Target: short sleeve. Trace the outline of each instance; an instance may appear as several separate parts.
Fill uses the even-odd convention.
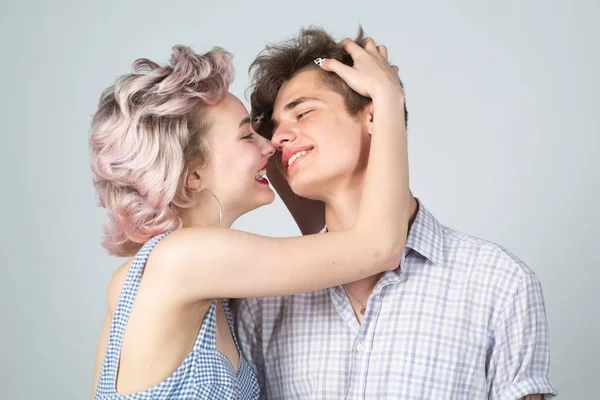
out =
[[[529,394],[543,394],[544,400],[552,398],[557,394],[556,390],[549,381],[549,367],[550,353],[548,329],[542,287],[536,275],[532,273],[526,273],[518,284],[514,293],[506,302],[494,329],[494,334],[488,360],[487,376],[489,395],[489,399],[500,400],[518,400]]]

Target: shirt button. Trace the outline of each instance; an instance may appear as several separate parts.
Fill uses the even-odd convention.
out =
[[[363,352],[365,349],[365,347],[361,341],[356,347],[356,350],[359,352]]]

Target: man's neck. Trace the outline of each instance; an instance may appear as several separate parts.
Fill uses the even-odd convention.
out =
[[[350,186],[325,201],[325,218],[328,231],[332,232],[350,229],[355,223],[362,194],[362,186]]]
[[[355,223],[362,193],[362,185],[350,185],[347,190],[338,193],[327,200],[325,208],[326,214],[326,222],[328,231],[338,231],[348,229]],[[366,302],[372,291],[383,274],[381,273],[364,279],[354,282],[345,285],[358,297]],[[411,193],[409,202],[410,214],[408,229],[409,231],[418,211],[418,203]]]

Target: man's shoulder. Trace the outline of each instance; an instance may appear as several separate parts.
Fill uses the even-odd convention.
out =
[[[498,278],[522,280],[536,275],[533,270],[527,263],[500,244],[465,233],[443,226],[444,253],[446,262],[457,268],[461,268],[466,269],[486,275],[491,275]]]
[[[435,264],[446,266],[449,271],[481,274],[488,276],[483,279],[498,278],[506,278],[515,276],[522,277],[530,275],[535,275],[532,269],[521,259],[501,245],[485,239],[453,229],[443,224],[419,201],[419,210],[406,245],[416,251]]]
[[[541,293],[541,284],[535,272],[521,259],[501,245],[493,242],[446,227],[443,228],[444,267],[447,271],[448,277],[453,282],[463,295],[469,297],[469,301],[475,306],[489,309],[492,317],[488,322],[497,321],[507,305],[536,293],[536,295]]]

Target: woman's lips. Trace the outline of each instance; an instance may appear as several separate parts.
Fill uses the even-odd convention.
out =
[[[259,180],[256,180],[256,182],[257,182],[264,185],[269,185],[269,180],[268,182],[267,178],[263,178]]]

